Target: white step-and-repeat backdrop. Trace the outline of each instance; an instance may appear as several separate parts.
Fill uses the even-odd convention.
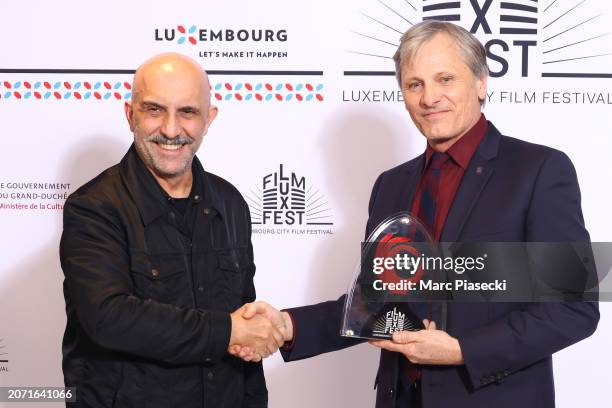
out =
[[[486,44],[492,74],[485,113],[505,134],[561,149],[571,157],[579,173],[586,223],[594,241],[612,241],[610,213],[612,132],[612,2],[600,0],[463,0],[459,1],[383,0],[290,1],[276,0],[105,2],[23,0],[0,2],[0,128],[3,144],[0,166],[0,229],[2,236],[0,267],[0,386],[62,386],[61,343],[65,319],[58,251],[63,200],[81,184],[121,159],[132,138],[123,115],[123,102],[130,97],[131,71],[151,55],[167,51],[179,51],[199,61],[211,74],[214,101],[220,113],[198,153],[206,168],[234,182],[252,207],[258,297],[282,308],[335,298],[345,291],[357,261],[366,219],[369,193],[377,174],[422,152],[426,144],[409,119],[394,79],[392,56],[402,32],[424,18],[445,18],[472,30]],[[286,365],[277,354],[264,362],[272,407],[372,407],[378,351],[366,344],[346,350]],[[601,325],[594,336],[554,356],[558,407],[607,407],[612,337],[611,305],[601,304]],[[306,209],[289,202],[277,215],[263,211],[262,190],[282,175],[306,191]]]

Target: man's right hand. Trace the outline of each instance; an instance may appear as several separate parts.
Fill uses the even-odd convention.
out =
[[[279,347],[284,343],[293,339],[293,326],[291,318],[287,312],[282,312],[265,302],[259,301],[247,304],[237,311],[243,311],[242,316],[245,319],[250,320],[263,318],[270,322],[279,332],[282,340]],[[227,351],[231,354],[241,358],[246,361],[258,361],[270,354],[263,355],[248,344],[238,344],[232,343]]]
[[[232,326],[230,341],[228,351],[244,347],[251,351],[251,361],[258,361],[277,351],[279,347],[284,344],[284,336],[271,320],[262,315],[244,317],[249,303],[230,314]]]

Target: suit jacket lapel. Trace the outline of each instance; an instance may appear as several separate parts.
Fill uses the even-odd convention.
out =
[[[494,171],[495,163],[494,159],[497,155],[501,134],[489,121],[487,133],[475,153],[466,170],[451,207],[442,234],[441,241],[446,242],[456,242],[460,240],[460,235],[463,228],[482,192],[485,186],[490,179]]]
[[[370,235],[375,228],[383,221],[391,216],[403,211],[410,211],[412,202],[414,197],[422,169],[425,155],[423,154],[402,166],[401,172],[390,177],[383,177],[376,193],[367,226],[366,231],[366,239]]]
[[[408,175],[406,178],[407,182],[403,184],[401,184],[397,191],[398,196],[394,198],[391,202],[396,203],[397,207],[395,212],[406,211],[411,211],[412,203],[413,202],[424,165],[425,158],[425,154],[422,154],[415,160],[414,165],[407,169]]]

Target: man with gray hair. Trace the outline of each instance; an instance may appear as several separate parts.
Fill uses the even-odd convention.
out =
[[[405,33],[394,57],[397,77],[409,115],[427,141],[425,152],[412,160],[382,173],[375,182],[370,199],[366,236],[383,220],[401,211],[411,211],[428,227],[437,242],[589,242],[589,236],[584,226],[577,177],[569,158],[562,152],[502,135],[480,112],[486,97],[488,71],[485,50],[475,37],[462,28],[447,22],[427,21],[414,26]],[[555,405],[551,354],[593,334],[600,314],[595,303],[453,303],[448,304],[446,330],[439,329],[436,315],[420,314],[426,329],[414,332],[395,332],[392,341],[371,341],[382,349],[376,381],[376,408],[409,407],[551,407]],[[263,314],[279,327],[287,343],[281,351],[286,361],[298,360],[354,345],[357,341],[339,336],[345,296],[337,300],[278,312],[266,303],[255,303],[246,308],[245,317]],[[248,359],[252,356],[247,347],[239,352]]]

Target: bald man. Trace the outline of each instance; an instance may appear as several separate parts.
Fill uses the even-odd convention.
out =
[[[63,369],[66,387],[76,387],[76,407],[267,407],[267,392],[261,362],[244,362],[227,353],[233,345],[251,344],[264,358],[282,345],[282,335],[267,319],[247,320],[242,318],[244,304],[255,299],[251,227],[248,207],[241,195],[229,182],[205,171],[195,155],[218,111],[210,102],[210,85],[206,74],[196,62],[180,54],[161,54],[145,62],[134,74],[132,101],[125,104],[125,114],[135,140],[120,163],[106,170],[72,194],[64,206],[64,227],[60,245],[60,258],[65,277],[64,292],[66,302],[67,324],[63,342]]]

